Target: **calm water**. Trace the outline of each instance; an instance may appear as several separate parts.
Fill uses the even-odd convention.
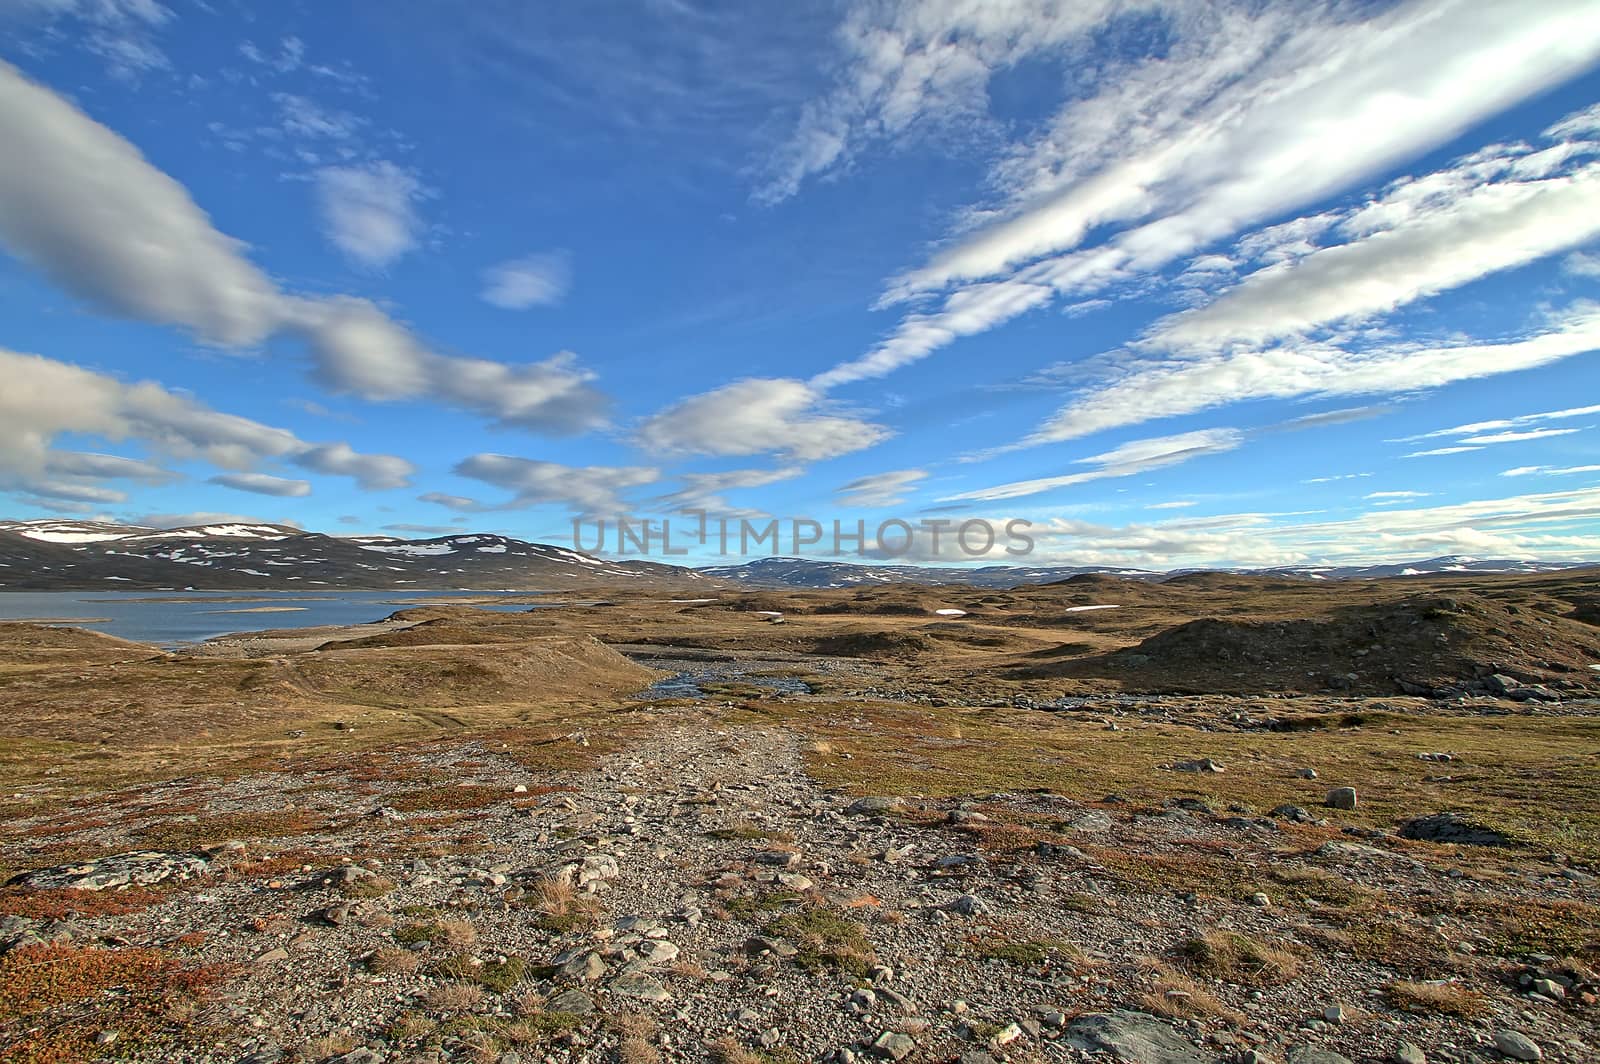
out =
[[[195,642],[230,632],[364,623],[377,620],[424,599],[490,595],[494,592],[408,591],[286,592],[91,592],[0,592],[0,620],[56,620],[128,639],[165,645]],[[513,611],[532,608],[529,603],[479,604],[479,608]],[[251,612],[265,607],[275,607],[271,612]],[[530,592],[505,592],[522,596]]]

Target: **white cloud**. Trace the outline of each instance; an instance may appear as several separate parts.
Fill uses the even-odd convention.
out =
[[[772,454],[797,462],[820,460],[861,450],[887,439],[891,433],[884,427],[847,415],[829,412],[818,390],[798,380],[748,378],[681,401],[646,419],[636,431],[637,442],[652,453],[673,454],[745,455]]]
[[[1463,445],[1479,446],[1521,442],[1571,434],[1581,430],[1570,429],[1544,429],[1515,432],[1507,432],[1468,437],[1462,440]]]
[[[504,425],[557,434],[580,432],[603,424],[607,399],[590,385],[595,375],[579,367],[575,354],[565,351],[540,362],[514,366],[487,360],[437,355],[369,301],[350,298],[300,302],[300,327],[315,358],[318,378],[330,389],[382,401],[436,398],[492,418]]]
[[[1567,257],[1563,262],[1563,268],[1565,272],[1573,276],[1594,279],[1600,279],[1600,254],[1576,252]]]
[[[1503,471],[1500,475],[1507,477],[1527,476],[1531,475],[1546,476],[1557,476],[1586,474],[1600,472],[1600,465],[1581,465],[1571,467],[1529,466],[1519,467]]]
[[[1483,119],[1582,71],[1600,57],[1600,2],[1565,0],[1529,10],[1468,0],[1412,1],[1360,20],[1352,9],[1329,4],[1238,11],[1206,5],[1171,5],[1166,22],[1172,41],[1164,54],[1101,73],[1095,94],[1069,100],[1044,139],[1019,147],[996,175],[1011,201],[992,211],[1001,219],[977,228],[889,286],[886,303],[950,290],[938,310],[910,313],[877,348],[814,378],[822,387],[881,376],[965,335],[994,327],[1054,297],[1091,294],[1111,283],[1140,278],[1241,229],[1320,200],[1453,138]],[[853,58],[840,97],[808,120],[809,142],[833,144],[833,159],[844,158],[858,130],[881,120],[878,99],[909,78],[915,113],[944,105],[948,94],[926,92],[915,72],[928,48],[974,57],[977,89],[1014,55],[1052,49],[1130,8],[1116,3],[1074,5],[1076,22],[1062,37],[1028,23],[1041,13],[1019,3],[1001,5],[974,30],[970,7],[886,5],[867,19],[885,22],[881,50]],[[1394,278],[1381,293],[1346,288],[1345,304],[1384,303],[1447,281],[1443,264]],[[1510,234],[1493,246],[1502,259],[1521,261],[1536,253]],[[1008,27],[1010,46],[993,51],[985,35],[995,26]],[[1090,233],[1121,226],[1098,246],[1088,246]],[[904,18],[918,27],[909,37],[897,28]],[[863,96],[855,84],[879,87]],[[1548,245],[1553,228],[1538,230]]]
[[[1160,503],[1150,504],[1144,508],[1151,510],[1176,510],[1189,508],[1195,506],[1196,502],[1192,500],[1174,500]]]
[[[369,268],[383,268],[418,245],[417,233],[422,223],[414,207],[424,192],[416,175],[386,160],[354,166],[328,167],[316,171],[318,203],[329,241],[354,262]]]
[[[170,392],[153,382],[128,383],[68,363],[0,349],[0,469],[0,489],[68,499],[120,501],[125,494],[103,482],[111,480],[163,481],[174,476],[154,462],[52,447],[57,437],[91,437],[114,443],[137,441],[149,451],[175,459],[201,461],[239,473],[276,459],[361,478],[364,471],[387,470],[392,479],[412,469],[410,463],[391,456],[358,454],[341,445],[321,445],[305,442],[289,431],[211,409],[195,399]],[[330,452],[342,455],[344,468],[333,468],[324,459]]]
[[[1246,513],[1122,526],[1099,525],[1069,517],[1041,521],[1031,530],[1040,548],[1026,560],[1032,564],[1123,565],[1142,568],[1261,566],[1308,563],[1356,564],[1457,554],[1494,558],[1531,558],[1600,559],[1600,536],[1592,532],[1600,512],[1600,486],[1572,491],[1524,495],[1426,507],[1407,506],[1399,499],[1355,517],[1341,520],[1305,520],[1310,515]]]
[[[823,389],[883,376],[902,366],[916,361],[960,337],[981,333],[1028,310],[1048,302],[1053,294],[1045,285],[1008,281],[972,285],[951,294],[937,313],[908,315],[887,339],[861,358],[845,362],[812,378],[811,387]]]
[[[1371,478],[1374,474],[1370,472],[1331,475],[1309,478],[1302,481],[1302,483],[1311,484],[1328,483],[1352,479]]]
[[[1169,436],[1130,441],[1108,452],[1076,460],[1076,464],[1098,466],[1094,470],[1003,484],[941,497],[939,501],[996,500],[1028,496],[1063,487],[1104,479],[1123,477],[1189,461],[1195,458],[1235,450],[1246,440],[1245,434],[1233,428],[1217,428],[1190,432]]]
[[[786,467],[772,470],[750,469],[702,473],[679,474],[676,478],[680,485],[678,490],[653,500],[654,504],[681,511],[703,511],[724,516],[756,516],[760,511],[730,505],[722,496],[724,492],[762,487],[800,477],[806,471],[799,467]]]
[[[844,57],[838,84],[830,94],[805,106],[796,130],[771,161],[766,181],[755,195],[770,203],[793,195],[809,176],[848,164],[863,144],[900,138],[919,129],[984,121],[989,80],[998,71],[1082,39],[1116,15],[1179,6],[1143,0],[991,0],[982,4],[956,0],[895,1],[852,6],[835,35]]]
[[[0,62],[0,142],[8,147],[0,156],[0,238],[12,252],[60,286],[127,318],[183,325],[208,340],[229,347],[259,343],[278,326],[281,299],[273,282],[243,257],[244,245],[218,232],[181,185],[149,164],[132,145],[61,98]]]
[[[1430,295],[1580,245],[1600,232],[1600,163],[1568,175],[1539,181],[1483,183],[1428,209],[1416,211],[1394,226],[1260,270],[1204,307],[1182,313],[1157,325],[1148,342],[1170,347],[1260,342],[1311,331],[1325,325],[1385,313]]]
[[[261,473],[227,473],[210,477],[208,482],[237,490],[280,497],[303,497],[311,494],[311,484],[306,480],[289,479]]]
[[[310,98],[300,95],[280,92],[272,95],[273,102],[278,106],[281,126],[289,136],[316,139],[347,140],[355,136],[365,122],[359,117],[343,111],[329,110]]]
[[[1600,305],[1579,302],[1554,319],[1546,331],[1498,343],[1471,343],[1434,347],[1384,343],[1356,352],[1328,343],[1309,342],[1259,350],[1204,354],[1185,359],[1135,358],[1124,363],[1110,382],[1090,387],[1036,430],[1024,443],[1037,444],[1071,439],[1110,429],[1254,399],[1396,394],[1540,366],[1600,348]]]
[[[228,512],[201,511],[182,513],[150,513],[133,517],[133,523],[146,527],[166,529],[225,524],[273,524],[293,528],[300,528],[299,522],[284,518],[270,520],[254,515],[246,515]]]
[[[313,447],[294,456],[295,464],[312,471],[329,475],[353,477],[365,490],[384,490],[406,487],[417,468],[412,462],[395,456],[358,453],[343,441]]]
[[[874,474],[856,479],[838,488],[835,496],[842,505],[876,508],[902,504],[928,474],[921,469],[907,469]]]
[[[73,39],[87,51],[103,60],[112,76],[134,81],[141,74],[170,67],[169,60],[156,41],[156,31],[174,17],[171,9],[153,0],[10,0],[9,5],[0,5],[0,15],[18,13],[47,20],[72,19],[80,24]]]
[[[1367,500],[1406,500],[1427,497],[1432,493],[1404,490],[1396,490],[1394,491],[1385,491],[1371,492],[1363,497]]]
[[[1410,442],[1440,437],[1478,435],[1484,433],[1517,428],[1522,426],[1556,420],[1600,414],[1600,405],[1584,406],[1532,413],[1508,418],[1483,421],[1455,426],[1404,438],[1400,442]]]
[[[177,479],[178,475],[154,463],[109,454],[52,450],[45,455],[45,469],[49,474],[77,478],[106,479],[125,479],[157,484]]]
[[[285,293],[247,258],[245,245],[217,231],[181,185],[151,165],[134,146],[57,95],[0,62],[0,180],[0,244],[68,292],[121,317],[187,329],[203,341],[226,348],[250,348],[279,333],[304,338],[317,375],[332,387],[378,401],[437,398],[518,428],[567,434],[603,424],[605,401],[569,352],[538,363],[517,365],[437,354],[371,302],[352,298],[312,298]],[[381,235],[373,250],[398,247],[404,241]]]
[[[656,482],[660,475],[658,469],[643,467],[573,467],[550,462],[496,454],[478,454],[465,459],[454,468],[458,475],[481,481],[514,493],[512,499],[499,504],[481,504],[464,498],[433,493],[422,498],[455,509],[473,511],[519,508],[547,504],[565,505],[577,513],[603,516],[627,511],[624,495],[628,490]]]
[[[1413,452],[1403,455],[1404,458],[1414,458],[1452,455],[1477,451],[1484,449],[1480,446],[1470,445],[1462,446],[1449,446]]]
[[[481,298],[489,304],[508,310],[524,310],[532,307],[559,303],[569,290],[571,275],[570,265],[566,255],[557,253],[531,255],[501,263],[484,271]]]

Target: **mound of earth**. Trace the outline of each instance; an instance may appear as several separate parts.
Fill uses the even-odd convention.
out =
[[[930,613],[929,607],[920,602],[909,599],[858,599],[831,603],[818,607],[815,612],[822,614],[846,614],[892,616],[915,616]]]
[[[157,656],[163,653],[154,646],[130,641],[80,628],[29,622],[0,622],[0,665],[88,664],[122,660],[143,655]]]
[[[323,696],[367,703],[411,703],[422,700],[431,705],[482,705],[496,703],[529,703],[615,696],[639,690],[659,678],[655,672],[637,664],[594,638],[550,636],[488,646],[439,645],[353,649],[343,646],[294,659],[293,669],[304,684]]]
[[[1122,650],[1060,665],[1050,675],[1122,677],[1127,688],[1210,693],[1247,690],[1312,692],[1332,690],[1364,695],[1497,693],[1489,679],[1497,674],[1574,691],[1593,681],[1586,664],[1600,659],[1600,639],[1591,627],[1564,618],[1539,615],[1472,594],[1424,594],[1385,603],[1345,607],[1322,617],[1281,621],[1200,619],[1175,626]]]
[[[900,658],[915,657],[939,649],[939,644],[928,636],[911,632],[858,632],[818,638],[812,646],[812,653],[832,656],[862,658]]]
[[[797,600],[790,596],[768,593],[753,593],[707,603],[692,604],[691,609],[695,611],[723,611],[769,613],[782,613],[795,612],[800,604]]]
[[[1195,590],[1240,592],[1255,592],[1303,589],[1308,581],[1283,578],[1213,571],[1180,574],[1160,581],[1161,586],[1184,588]]]
[[[405,628],[356,639],[329,641],[318,650],[400,647],[436,645],[480,645],[519,642],[527,640],[531,634],[525,627],[514,624],[467,624],[456,618],[440,618],[419,623]]]

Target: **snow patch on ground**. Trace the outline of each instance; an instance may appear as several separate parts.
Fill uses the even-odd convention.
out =
[[[1120,608],[1120,604],[1099,604],[1095,605],[1086,605],[1067,607],[1065,612],[1072,613],[1084,612]]]

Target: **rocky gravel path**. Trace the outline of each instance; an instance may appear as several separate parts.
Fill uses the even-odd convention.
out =
[[[1097,796],[983,795],[964,800],[866,799],[824,791],[804,770],[805,739],[783,728],[728,728],[708,712],[683,710],[592,770],[538,774],[476,739],[417,753],[418,767],[449,774],[464,788],[495,788],[495,799],[450,814],[395,809],[405,784],[345,769],[266,774],[220,784],[204,800],[232,811],[295,792],[319,825],[288,842],[217,850],[203,873],[142,912],[59,921],[7,919],[0,938],[14,947],[45,940],[184,948],[195,961],[239,967],[195,1021],[218,1031],[186,1050],[117,1048],[117,1030],[100,1032],[108,1055],[207,1061],[538,1061],[767,1060],[1122,1060],[1148,1063],[1539,1060],[1600,1060],[1600,1029],[1580,977],[1560,976],[1557,957],[1503,960],[1508,985],[1463,1014],[1398,1007],[1384,989],[1414,976],[1393,964],[1331,952],[1341,923],[1318,913],[1325,895],[1368,902],[1474,892],[1445,868],[1324,830],[1193,806],[1134,811]],[[1264,883],[1258,896],[1208,892],[1137,876],[1139,862],[1221,854]],[[1426,930],[1466,970],[1484,948],[1468,923],[1441,914]],[[1551,867],[1533,868],[1519,889],[1541,899],[1592,897],[1593,888]],[[1262,946],[1232,969],[1187,965],[1201,940]],[[1042,823],[1053,842],[1031,842]]]

